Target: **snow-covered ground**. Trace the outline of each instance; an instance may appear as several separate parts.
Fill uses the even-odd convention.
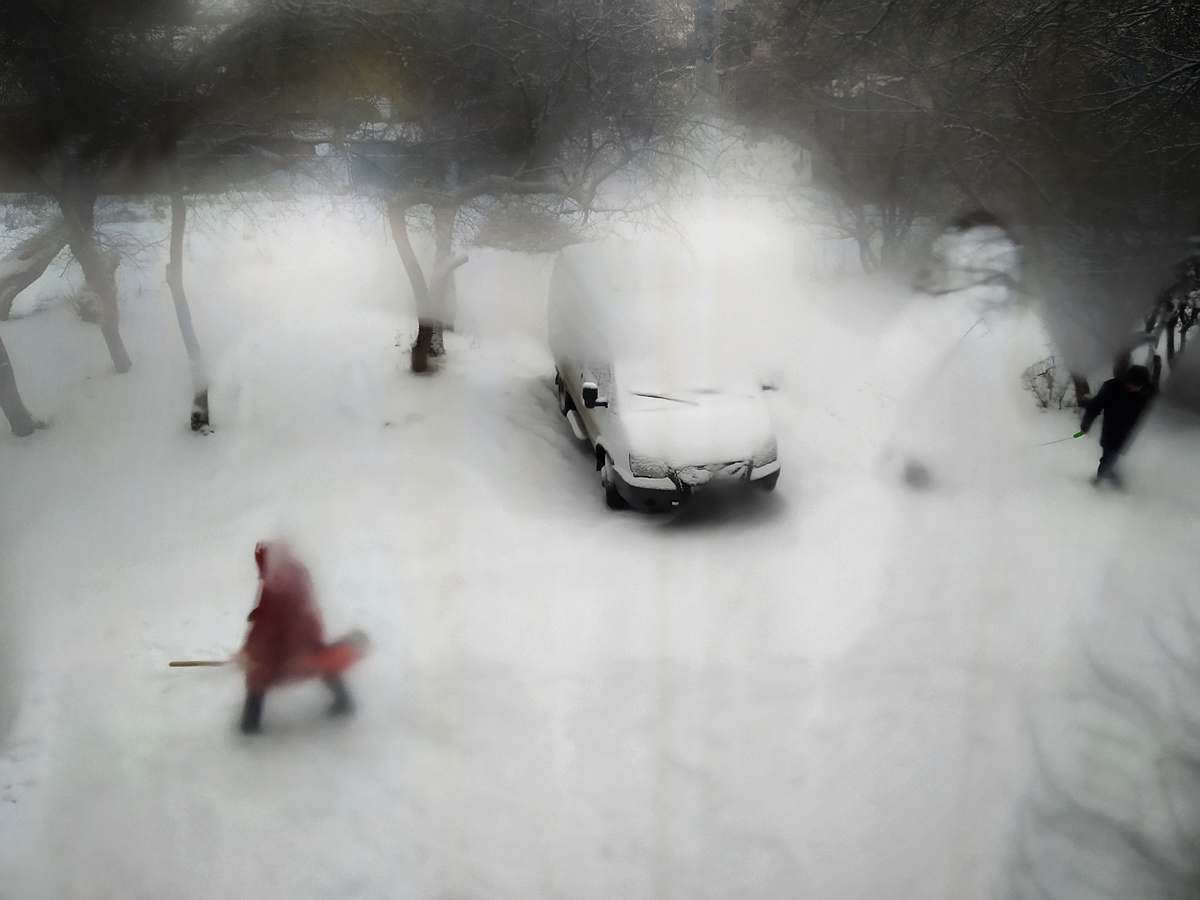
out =
[[[460,270],[459,329],[436,376],[413,376],[404,367],[415,324],[399,261],[380,221],[343,205],[194,231],[184,278],[212,380],[213,435],[187,431],[190,378],[156,247],[123,268],[124,334],[136,368],[116,376],[98,332],[56,301],[50,275],[1,327],[28,407],[52,426],[23,440],[0,428],[0,733],[0,896],[17,898],[572,898],[984,898],[1009,882],[1014,847],[1026,844],[1033,737],[1083,677],[1082,650],[1099,624],[1195,597],[1200,497],[1192,423],[1156,416],[1129,459],[1127,493],[1096,492],[1088,482],[1098,455],[1093,439],[1045,445],[1076,430],[1074,413],[1035,411],[1018,375],[1047,352],[1035,313],[1015,307],[980,315],[990,295],[967,291],[932,299],[863,278],[821,284],[800,276],[801,232],[727,211],[708,251],[728,293],[746,302],[742,342],[780,379],[770,397],[784,470],[775,495],[700,505],[670,519],[607,511],[592,462],[557,413],[544,325],[549,259],[480,251]],[[255,590],[254,541],[286,534],[312,567],[330,632],[364,627],[375,650],[351,675],[360,710],[351,721],[327,721],[320,684],[272,693],[259,738],[235,733],[243,690],[235,670],[167,668],[173,658],[224,658],[239,646]]]

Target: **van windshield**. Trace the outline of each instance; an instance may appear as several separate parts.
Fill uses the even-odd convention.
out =
[[[608,289],[596,307],[617,370],[615,386],[619,392],[662,404],[705,404],[710,396],[761,391],[753,375],[755,362],[741,337],[745,332],[744,305],[706,272],[706,261],[665,239],[646,237],[633,242],[612,242],[599,245],[603,255],[602,275]]]
[[[761,389],[748,365],[737,359],[718,359],[715,354],[693,353],[689,355],[670,355],[661,353],[623,360],[617,367],[617,383],[620,391],[644,398],[694,404],[700,404],[717,395],[726,395],[759,393]]]

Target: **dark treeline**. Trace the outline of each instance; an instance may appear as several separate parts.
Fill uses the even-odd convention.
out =
[[[712,113],[790,137],[808,148],[814,183],[836,197],[865,268],[904,268],[940,228],[955,220],[1001,222],[1022,247],[1027,268],[1024,289],[1045,300],[1047,322],[1071,368],[1092,373],[1129,348],[1139,325],[1173,357],[1196,318],[1194,267],[1180,266],[1187,236],[1200,229],[1198,0],[1127,3],[1113,0],[999,0],[988,5],[939,0],[716,0],[109,0],[48,0],[10,5],[0,23],[0,189],[44,197],[58,214],[0,284],[0,313],[65,243],[82,268],[94,313],[118,373],[133,365],[121,340],[115,271],[121,257],[94,222],[98,196],[157,192],[174,197],[173,227],[185,228],[187,198],[251,187],[279,172],[302,170],[319,179],[340,158],[354,174],[354,188],[382,200],[417,303],[420,328],[410,361],[415,372],[426,369],[451,310],[465,212],[499,241],[549,247],[567,240],[595,208],[602,183],[618,172],[685,156],[696,118]],[[203,367],[189,325],[178,237],[168,278],[196,376],[197,410],[205,404]],[[32,420],[19,404],[10,367],[1,369],[0,386],[10,420],[26,433]],[[432,227],[436,248],[432,264],[419,262],[408,233],[415,216]]]
[[[1185,254],[1185,238],[1200,227],[1200,5],[1194,2],[1071,2],[1067,0],[1003,0],[987,4],[934,0],[749,0],[726,14],[726,37],[718,63],[724,92],[741,118],[795,136],[813,150],[815,178],[856,214],[865,265],[897,265],[922,238],[920,226],[963,214],[991,216],[1005,224],[1024,247],[1033,291],[1048,300],[1051,328],[1077,366],[1091,367],[1118,350],[1177,276],[1173,268]]]
[[[570,223],[586,220],[603,182],[625,168],[664,158],[680,134],[690,59],[685,10],[634,0],[437,0],[271,0],[209,4],[198,0],[133,0],[102,4],[70,0],[48,0],[9,8],[0,22],[0,190],[44,198],[58,214],[41,233],[10,255],[0,287],[0,308],[6,316],[16,294],[34,280],[65,243],[84,272],[87,294],[118,373],[133,365],[121,339],[115,274],[121,255],[95,223],[98,197],[161,193],[172,197],[171,261],[166,274],[195,376],[192,428],[208,428],[207,385],[184,290],[182,242],[188,198],[259,188],[286,173],[304,172],[312,185],[331,178],[340,164],[354,173],[353,188],[386,204],[395,241],[416,298],[420,326],[411,367],[422,372],[438,353],[456,268],[466,258],[453,250],[462,210],[489,207],[538,226],[543,244],[562,240]],[[30,434],[36,424],[21,402],[11,366],[0,366],[0,399],[15,433]],[[437,246],[432,266],[422,267],[409,239],[409,214],[421,207],[432,220]]]

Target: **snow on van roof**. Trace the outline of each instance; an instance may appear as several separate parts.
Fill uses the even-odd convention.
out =
[[[610,285],[617,291],[642,291],[653,290],[674,295],[682,293],[694,295],[698,286],[699,263],[689,248],[680,243],[658,236],[648,236],[636,242],[614,242],[604,245],[606,272]]]
[[[663,235],[646,235],[635,240],[612,238],[564,249],[561,259],[572,275],[571,299],[559,296],[551,303],[565,313],[551,315],[552,344],[597,347],[599,338],[608,349],[601,353],[611,362],[619,362],[623,373],[645,389],[684,385],[697,388],[743,382],[749,367],[738,342],[728,340],[738,324],[736,308],[713,273],[713,260],[700,257],[680,241]]]
[[[602,283],[611,291],[621,293],[641,293],[652,290],[674,294],[694,291],[697,285],[700,265],[693,252],[682,242],[663,235],[648,234],[635,239],[610,237],[599,241],[569,246],[562,253],[579,277],[586,278],[594,285]]]
[[[675,330],[685,322],[706,317],[714,311],[716,289],[713,277],[705,277],[707,267],[684,243],[663,236],[648,235],[634,240],[611,238],[587,244],[575,245],[564,251],[564,258],[580,290],[587,295],[586,304],[592,307],[591,314],[609,322],[609,335],[618,339],[622,333],[655,333],[665,328]]]

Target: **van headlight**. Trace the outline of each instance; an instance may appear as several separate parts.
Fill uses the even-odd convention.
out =
[[[752,464],[756,468],[776,461],[778,457],[777,450],[777,443],[775,437],[771,437],[767,443],[756,453],[752,459]]]
[[[630,471],[635,476],[649,478],[665,478],[669,476],[669,468],[665,462],[649,457],[630,453],[629,458]]]

